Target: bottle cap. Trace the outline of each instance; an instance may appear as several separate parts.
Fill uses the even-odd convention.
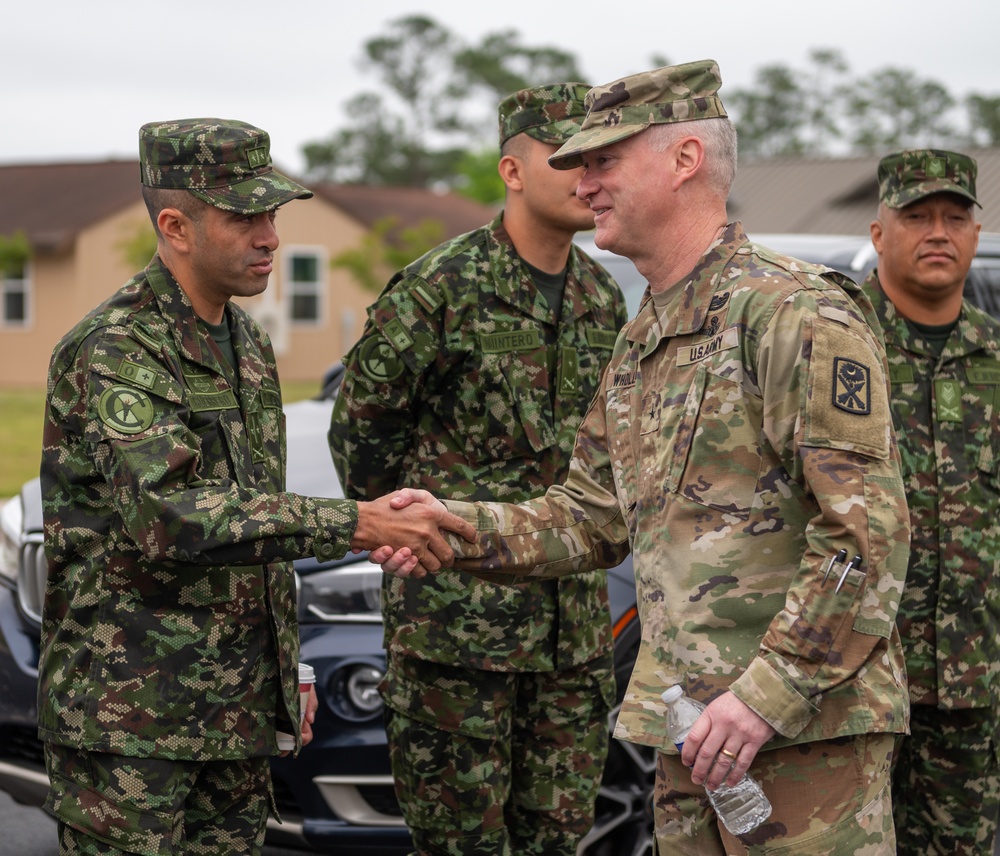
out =
[[[298,671],[299,673],[299,683],[315,683],[316,679],[314,669],[311,665],[304,663],[299,663]]]
[[[673,685],[664,690],[661,697],[665,704],[671,704],[680,698],[684,694],[681,686],[677,685]]]

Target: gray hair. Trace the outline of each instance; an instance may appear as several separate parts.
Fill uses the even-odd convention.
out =
[[[715,117],[684,122],[664,123],[652,125],[644,133],[651,151],[662,152],[684,137],[693,136],[701,140],[706,151],[706,166],[711,184],[721,195],[723,199],[727,198],[735,179],[737,163],[737,132],[729,117]]]

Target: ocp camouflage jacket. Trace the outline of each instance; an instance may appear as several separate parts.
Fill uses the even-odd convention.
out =
[[[619,338],[597,399],[581,427],[568,480],[541,498],[519,505],[447,503],[480,529],[479,547],[454,543],[469,556],[457,565],[494,579],[501,573],[563,574],[618,560],[632,547],[642,626],[642,644],[619,719],[617,736],[676,752],[666,735],[662,689],[680,682],[694,698],[707,702],[729,688],[779,732],[764,748],[867,732],[904,732],[908,723],[903,659],[895,619],[906,568],[908,517],[890,421],[884,352],[869,303],[851,281],[823,268],[788,259],[749,243],[737,222],[705,253],[690,274],[654,300],[648,297]],[[861,559],[857,571],[839,565],[824,583],[826,565],[840,549]]]
[[[231,759],[276,753],[275,729],[298,732],[296,601],[290,560],[314,552],[325,559],[345,554],[356,524],[356,503],[343,500],[315,500],[284,492],[285,422],[273,355],[266,333],[232,303],[227,310],[240,375],[236,378],[170,273],[155,256],[149,266],[77,325],[56,347],[50,366],[41,473],[48,576],[39,667],[39,732],[43,741],[126,755],[198,760]]]
[[[901,317],[882,290],[875,270],[863,284],[883,325],[891,379],[891,406],[898,437],[911,520],[912,544],[905,590],[897,618],[905,653],[911,703],[953,708],[986,707],[1000,703],[1000,323],[965,301],[958,321],[939,359],[926,341]]]

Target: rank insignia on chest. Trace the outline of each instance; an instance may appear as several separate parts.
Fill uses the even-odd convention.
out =
[[[935,381],[935,412],[938,422],[948,422],[959,423],[963,422],[962,411],[961,388],[959,381],[951,379],[940,379]]]
[[[858,415],[869,415],[871,410],[870,372],[869,367],[850,359],[835,357],[833,363],[833,396],[832,405],[845,412]]]

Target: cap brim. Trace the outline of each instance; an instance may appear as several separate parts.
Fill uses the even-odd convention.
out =
[[[546,144],[561,145],[575,136],[581,129],[583,117],[572,119],[565,119],[548,124],[531,127],[523,131],[530,137]]]
[[[578,132],[547,160],[555,169],[572,169],[582,165],[582,154],[616,143],[641,132],[649,128],[649,123],[584,129]]]
[[[924,181],[920,185],[909,190],[900,191],[884,201],[888,208],[899,209],[932,195],[939,193],[951,193],[966,198],[979,207],[982,207],[976,198],[967,190],[952,182],[946,181]]]
[[[276,171],[272,170],[268,173],[233,184],[214,188],[188,188],[192,194],[213,206],[225,210],[243,214],[256,214],[272,210],[295,199],[305,199],[313,197],[313,192]]]

